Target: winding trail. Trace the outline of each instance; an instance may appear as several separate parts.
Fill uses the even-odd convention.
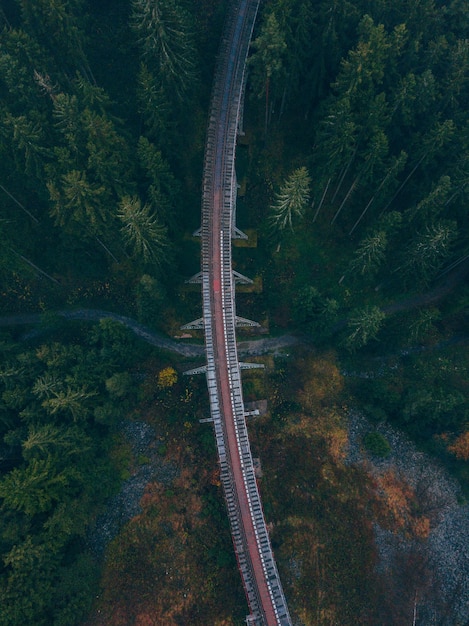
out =
[[[75,310],[60,310],[52,313],[67,320],[97,322],[103,319],[111,319],[124,325],[128,328],[137,336],[153,346],[176,353],[188,358],[202,358],[205,354],[205,349],[202,344],[184,343],[179,340],[173,339],[142,324],[132,318],[109,311],[98,309],[91,309],[84,308]],[[247,356],[258,356],[278,351],[301,343],[301,338],[291,333],[276,337],[265,337],[258,339],[238,342],[238,353]],[[43,315],[39,313],[17,314],[0,316],[0,328],[5,327],[25,325],[38,326],[42,321]],[[40,335],[41,330],[36,328],[25,335],[24,339]]]
[[[205,353],[204,345],[173,339],[142,324],[132,318],[113,312],[100,309],[79,308],[74,310],[60,310],[46,312],[71,320],[97,322],[103,319],[111,319],[121,323],[131,330],[137,336],[153,346],[190,358],[202,357]],[[395,313],[435,304],[451,293],[456,287],[462,283],[469,273],[469,259],[449,273],[431,290],[422,294],[416,294],[384,306],[381,310],[387,315],[391,315]],[[293,332],[275,337],[265,337],[258,339],[240,341],[237,345],[238,353],[244,355],[258,356],[274,352],[300,344],[310,344],[311,340]],[[24,325],[38,326],[43,320],[43,313],[0,315],[0,327]],[[336,323],[336,332],[346,325],[347,320],[343,319]],[[26,338],[40,335],[40,329],[36,329],[27,334]]]

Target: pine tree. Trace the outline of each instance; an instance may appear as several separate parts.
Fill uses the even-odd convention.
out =
[[[347,327],[348,331],[344,341],[344,344],[348,351],[352,352],[366,345],[370,340],[375,339],[385,317],[385,314],[376,306],[368,306],[355,310],[352,314],[348,322]]]
[[[267,18],[262,27],[259,35],[252,43],[252,47],[255,51],[250,58],[249,62],[253,74],[251,81],[254,86],[254,90],[258,97],[265,96],[265,130],[267,130],[270,114],[270,99],[271,81],[276,78],[281,74],[283,65],[283,58],[286,49],[286,45],[284,35],[279,26],[275,13],[270,13]]]
[[[156,215],[152,214],[150,205],[146,204],[142,206],[140,199],[135,196],[126,196],[120,201],[118,215],[123,223],[122,230],[124,238],[135,257],[145,263],[154,263],[158,264],[163,262],[163,252],[167,247],[166,229],[160,223]]]
[[[7,113],[4,120],[4,133],[7,133],[11,139],[11,143],[17,166],[27,174],[40,178],[43,171],[43,159],[49,155],[49,151],[45,144],[44,132],[40,121],[29,119],[23,115],[15,117]]]
[[[3,498],[5,506],[17,511],[21,511],[30,518],[38,513],[49,511],[60,498],[63,491],[67,486],[68,480],[64,474],[57,473],[52,458],[48,457],[44,459],[32,459],[25,468],[15,468],[0,480],[0,498]]]
[[[174,210],[178,202],[180,191],[180,185],[172,173],[169,165],[155,145],[150,142],[147,138],[142,136],[139,139],[137,147],[137,154],[142,167],[145,171],[146,177],[149,183],[147,193],[149,199],[152,205],[158,207],[160,217],[166,226],[175,226],[175,219]]]
[[[62,390],[55,391],[52,396],[43,401],[42,405],[50,415],[65,415],[70,414],[74,422],[86,419],[90,412],[89,399],[97,395],[97,393],[83,388],[76,388],[69,385]]]
[[[137,78],[137,99],[139,107],[139,112],[142,116],[147,134],[161,146],[167,150],[171,145],[171,136],[175,129],[176,125],[175,121],[171,114],[172,110],[169,97],[161,83],[156,79],[155,75],[149,68],[147,64],[142,63]]]
[[[311,179],[306,167],[302,167],[294,170],[276,195],[275,202],[271,206],[271,215],[269,219],[272,225],[276,228],[282,231],[288,226],[293,230],[293,217],[302,217],[310,198],[310,189]]]
[[[105,187],[94,183],[90,183],[86,171],[71,170],[62,177],[60,188],[50,181],[47,185],[52,203],[50,213],[55,219],[57,224],[73,232],[78,225],[86,232],[97,234],[103,231],[104,226],[107,216],[107,212],[103,200],[106,192]]]
[[[47,47],[52,54],[56,56],[57,63],[64,66],[64,71],[70,71],[70,68],[78,68],[88,79],[93,80],[93,76],[85,52],[85,30],[84,17],[86,13],[83,0],[36,0],[32,2],[28,0],[17,0],[21,7],[24,22],[28,29],[38,40],[43,46]]]
[[[373,232],[362,240],[354,253],[354,257],[349,266],[348,271],[353,276],[357,271],[360,276],[366,276],[369,280],[375,276],[385,259],[385,253],[388,241],[385,231],[379,230]]]
[[[197,52],[195,46],[190,16],[178,0],[133,0],[132,4],[131,25],[137,36],[145,61],[154,69],[164,84],[172,89],[178,101],[182,102],[187,94],[192,88],[197,78]]]
[[[421,281],[425,284],[433,278],[440,267],[451,252],[452,245],[457,236],[457,227],[455,222],[442,220],[433,224],[429,224],[423,231],[417,233],[401,257],[402,262],[398,269],[407,279],[415,281],[416,279]]]

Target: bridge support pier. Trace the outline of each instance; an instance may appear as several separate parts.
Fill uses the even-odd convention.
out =
[[[204,330],[204,318],[202,317],[180,327],[181,330]],[[236,327],[260,327],[260,323],[242,317],[236,316],[235,321]]]

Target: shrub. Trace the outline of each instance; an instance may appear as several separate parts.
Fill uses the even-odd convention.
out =
[[[381,434],[375,431],[366,434],[363,438],[363,443],[366,450],[375,456],[384,458],[388,456],[391,451],[391,447],[389,443],[385,437]]]

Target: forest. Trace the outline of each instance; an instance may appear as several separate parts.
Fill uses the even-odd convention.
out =
[[[200,289],[184,282],[200,269],[200,243],[193,233],[199,226],[204,145],[213,73],[228,0],[3,0],[0,14],[0,626],[112,626],[241,625],[247,610],[232,548],[218,474],[215,447],[209,425],[199,423],[209,412],[204,380],[181,375],[201,362],[151,345],[111,316],[131,318],[152,336],[177,337],[183,324],[201,315]],[[464,614],[455,601],[468,587],[460,579],[445,593],[445,582],[432,575],[425,545],[440,516],[426,507],[423,482],[414,485],[393,470],[379,476],[347,460],[351,413],[359,411],[369,426],[359,445],[372,464],[391,455],[392,443],[383,428],[395,428],[458,483],[458,505],[467,512],[469,490],[469,357],[467,346],[469,291],[469,12],[465,0],[265,0],[261,3],[248,61],[243,126],[237,145],[237,223],[251,238],[233,245],[234,269],[255,279],[253,285],[238,288],[237,313],[260,322],[262,331],[240,330],[241,342],[290,335],[295,343],[288,350],[256,357],[266,368],[244,376],[246,401],[267,400],[267,412],[249,423],[254,456],[263,463],[259,486],[291,614],[304,626],[402,624],[465,626]],[[169,482],[149,477],[136,516],[123,520],[100,554],[92,547],[97,525],[126,482],[154,465],[178,468]],[[403,549],[389,571],[381,570],[374,532],[377,525],[402,539]],[[150,425],[156,441],[146,450],[135,453],[124,432],[127,423]],[[66,318],[81,311],[105,311],[99,321]],[[203,346],[203,334],[193,331],[179,341]]]

